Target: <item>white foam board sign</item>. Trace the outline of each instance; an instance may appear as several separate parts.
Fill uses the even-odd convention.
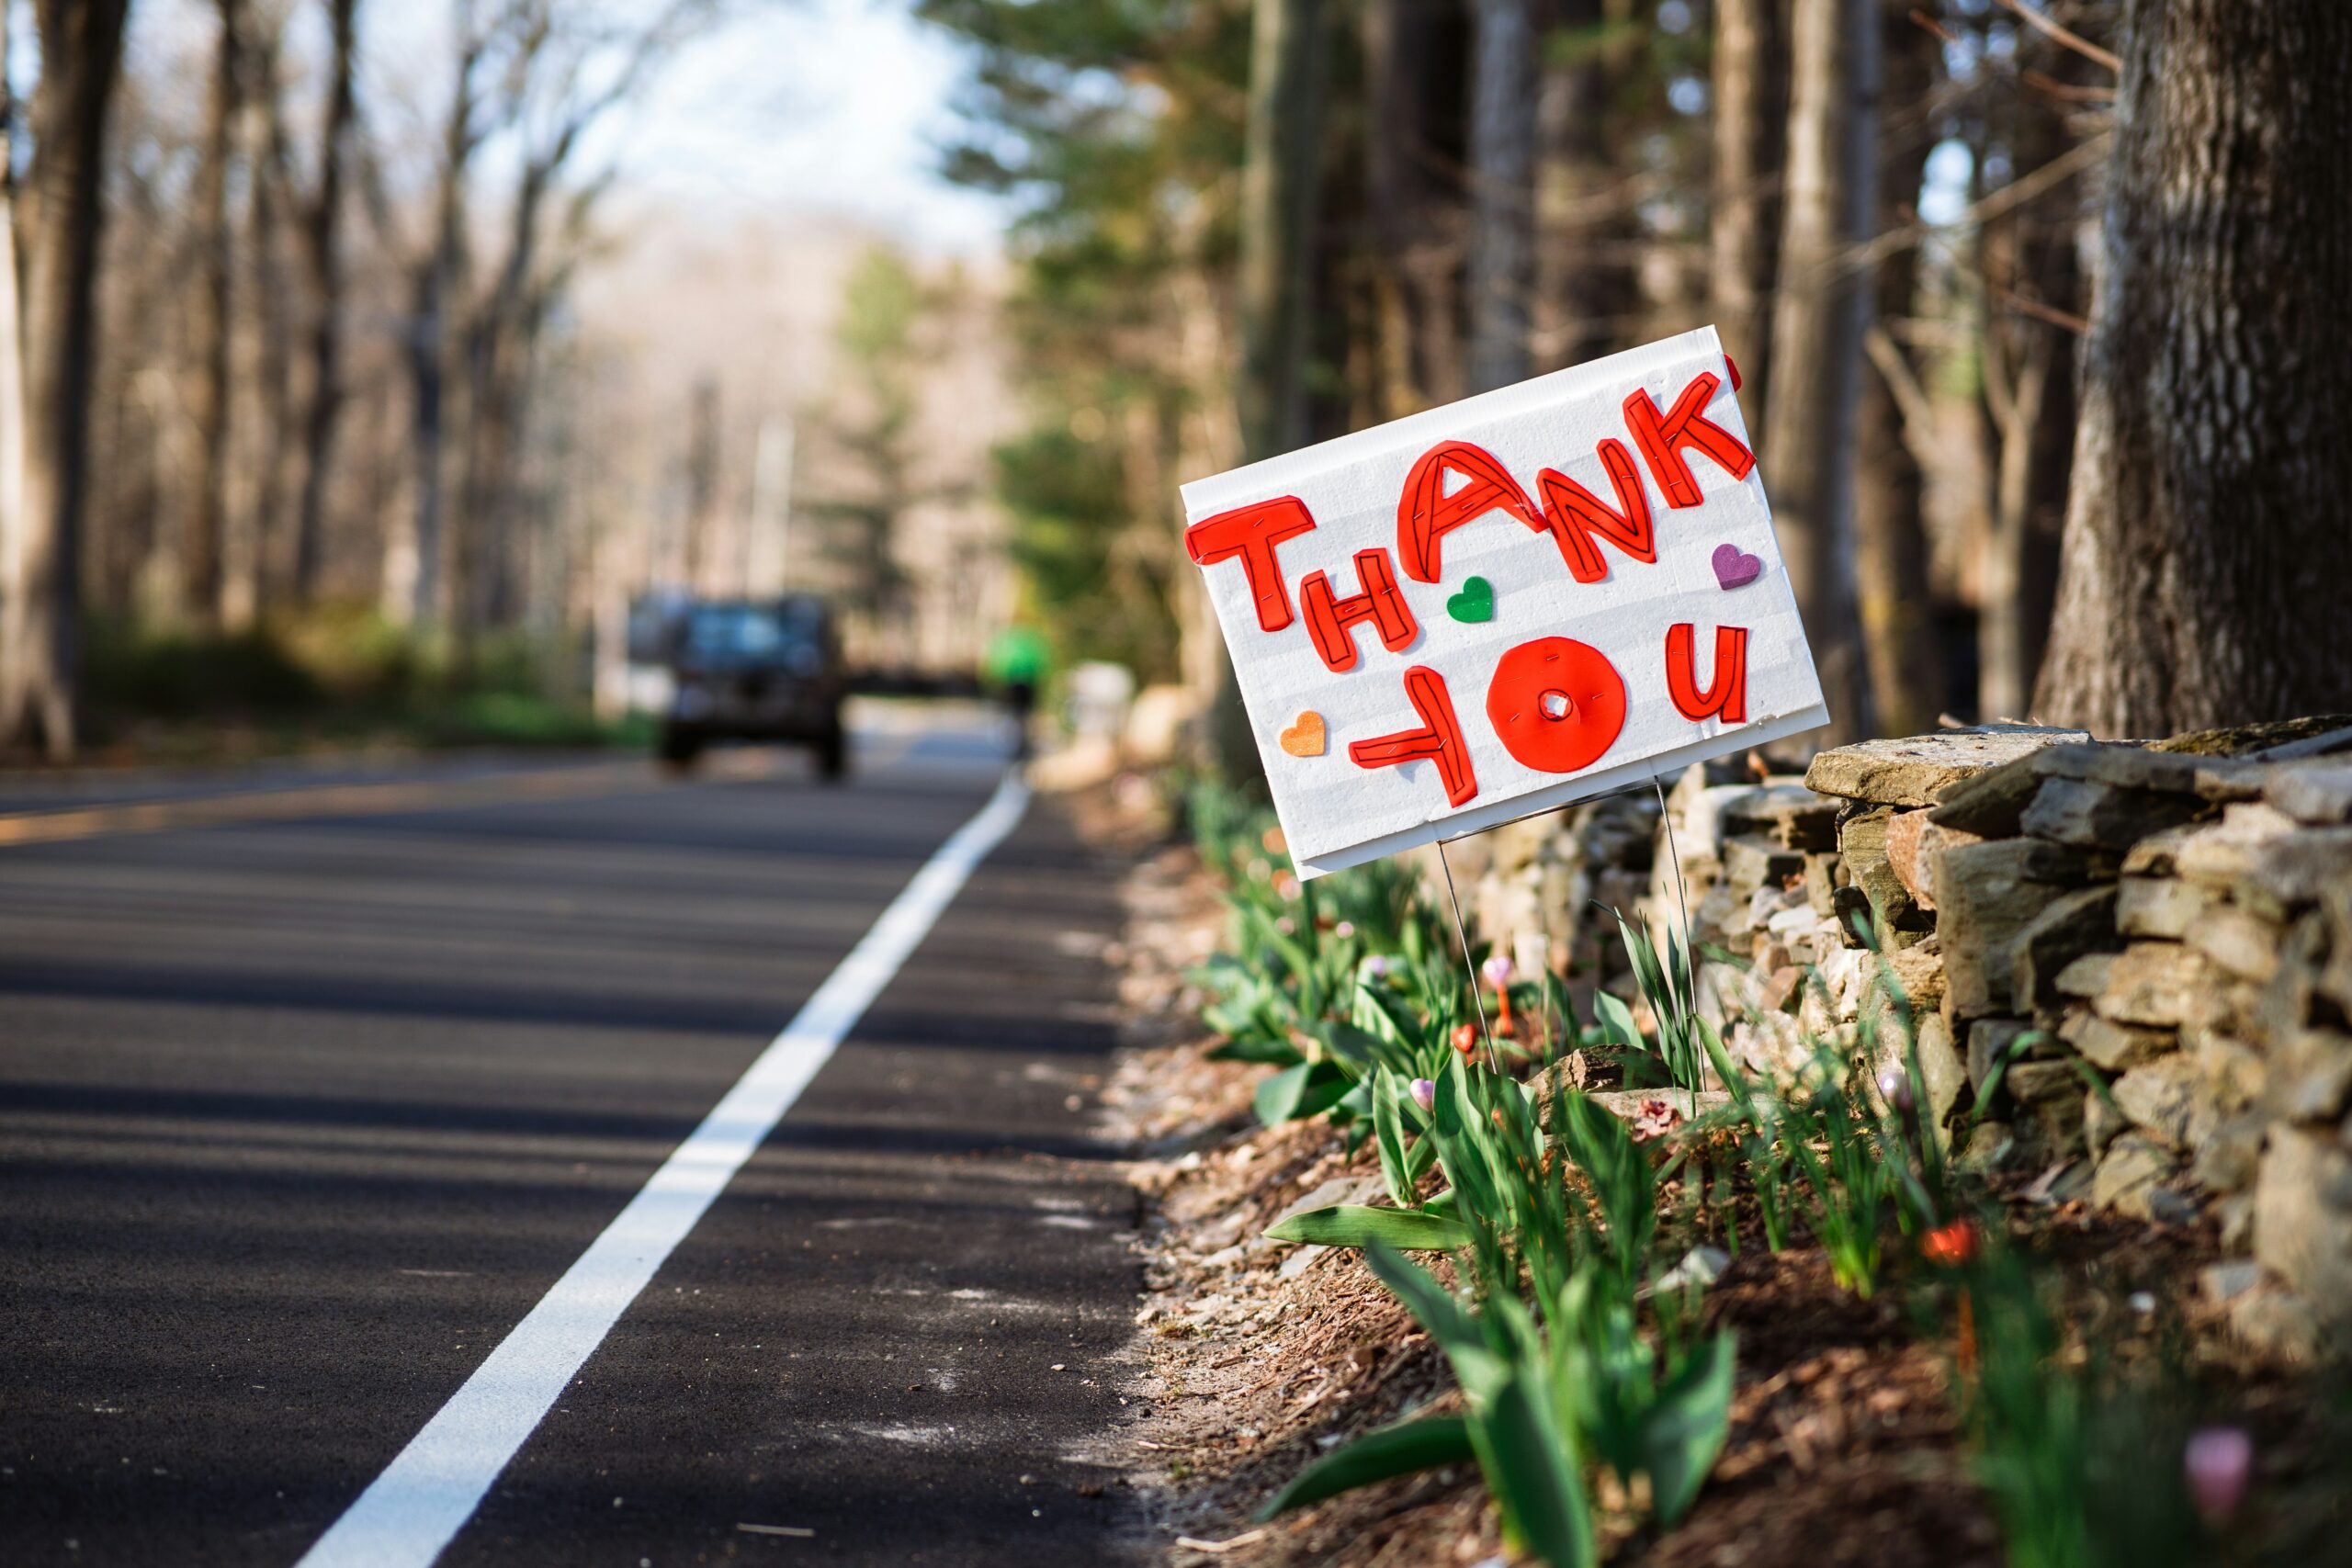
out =
[[[1822,694],[1736,395],[1736,376],[1711,326],[1184,485],[1188,552],[1205,575],[1295,864],[1311,876],[1627,787],[1827,722]]]

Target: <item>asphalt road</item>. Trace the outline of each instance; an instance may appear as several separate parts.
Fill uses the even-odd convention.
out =
[[[987,726],[954,717],[860,736],[857,777],[829,789],[794,755],[744,754],[688,783],[610,759],[384,762],[327,775],[197,776],[0,788],[0,811],[80,814],[14,841],[0,816],[0,1564],[291,1564],[333,1524],[625,1205],[999,780],[1001,752]],[[1035,801],[768,1138],[586,1362],[442,1558],[446,1563],[1121,1563],[1134,1540],[1103,1441],[1125,1414],[1114,1386],[1136,1287],[1129,1192],[1087,1131],[1088,1099],[1113,1041],[1109,976],[1098,953],[1115,919],[1114,884],[1050,800]]]

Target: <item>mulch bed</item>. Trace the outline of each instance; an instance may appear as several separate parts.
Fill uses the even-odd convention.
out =
[[[1328,1184],[1376,1176],[1369,1150],[1348,1158],[1341,1134],[1318,1122],[1260,1128],[1248,1097],[1265,1068],[1207,1061],[1197,996],[1183,979],[1221,934],[1221,908],[1187,850],[1143,854],[1129,882],[1130,930],[1115,950],[1136,1043],[1104,1093],[1114,1132],[1138,1148],[1148,1296],[1137,1315],[1141,1372],[1130,1390],[1151,1412],[1133,1432],[1133,1480],[1152,1500],[1170,1562],[1262,1568],[1508,1563],[1498,1520],[1471,1466],[1365,1487],[1261,1527],[1255,1510],[1308,1462],[1351,1435],[1459,1397],[1437,1350],[1352,1254],[1267,1242],[1261,1234],[1283,1212]],[[1894,1563],[1994,1568],[2004,1560],[1995,1517],[1971,1478],[1951,1389],[1954,1337],[1937,1292],[1891,1279],[1873,1302],[1838,1290],[1819,1249],[1800,1247],[1773,1257],[1744,1225],[1742,1252],[1707,1294],[1706,1321],[1738,1333],[1739,1380],[1729,1441],[1696,1508],[1661,1539],[1603,1476],[1595,1495],[1609,1560],[1686,1568],[1842,1568]],[[2217,1414],[2248,1427],[2260,1447],[2257,1498],[2222,1562],[2352,1563],[2352,1403],[2335,1376],[2262,1363],[2221,1337],[2216,1314],[2196,1300],[2198,1270],[2221,1254],[2211,1230],[2148,1225],[2026,1201],[2020,1178],[2012,1222],[2058,1269],[2081,1337],[2107,1359],[2161,1358],[2192,1374]]]

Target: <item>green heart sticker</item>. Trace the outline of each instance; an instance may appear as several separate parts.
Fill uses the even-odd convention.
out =
[[[1466,580],[1461,591],[1447,600],[1447,610],[1452,618],[1461,623],[1478,623],[1491,620],[1494,613],[1494,592],[1491,583],[1482,576],[1472,576]]]

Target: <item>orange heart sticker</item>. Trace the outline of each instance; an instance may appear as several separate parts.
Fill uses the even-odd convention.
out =
[[[1281,731],[1279,739],[1282,749],[1288,754],[1298,757],[1313,757],[1324,754],[1326,748],[1326,724],[1321,715],[1311,709],[1300,713],[1294,725]]]

